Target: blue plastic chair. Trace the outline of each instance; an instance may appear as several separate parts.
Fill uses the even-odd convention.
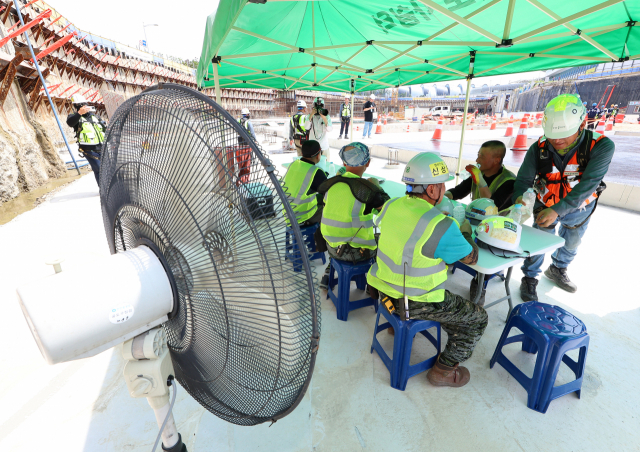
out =
[[[384,306],[380,305],[376,319],[371,352],[376,351],[389,371],[390,375],[390,386],[403,392],[410,378],[431,368],[440,354],[441,346],[441,331],[440,322],[424,320],[413,320],[403,321],[395,314],[390,314]],[[419,333],[426,337],[436,348],[436,354],[428,359],[413,365],[409,365],[414,336]],[[394,336],[393,359],[388,356],[377,339],[377,334],[392,326],[394,330]],[[382,315],[388,322],[379,326],[379,320]],[[436,337],[428,332],[429,328],[436,328]]]
[[[331,298],[336,308],[338,320],[347,321],[349,312],[353,310],[372,305],[377,309],[377,299],[368,297],[350,302],[349,298],[351,287],[351,281],[355,280],[358,290],[364,290],[366,286],[366,275],[374,261],[373,259],[366,260],[355,264],[353,263],[332,258],[331,261],[327,291],[327,298]],[[336,296],[333,290],[336,284],[338,285],[338,292]],[[337,277],[334,276],[334,272],[337,272]]]
[[[490,362],[491,369],[497,362],[528,391],[527,407],[542,413],[546,412],[551,401],[571,392],[576,392],[579,399],[582,384],[589,341],[586,325],[572,314],[557,306],[532,301],[518,305],[512,311]],[[533,376],[529,378],[504,356],[502,349],[506,344],[522,342],[522,350],[529,353],[538,353]],[[559,367],[563,361],[575,374],[576,380],[554,388]],[[574,361],[566,355],[567,352],[580,347],[578,362]],[[507,337],[513,327],[520,330],[523,334]]]
[[[300,272],[302,268],[302,258],[297,241],[291,227],[287,227],[286,230],[285,255],[285,259],[289,259],[293,264],[295,272]],[[317,252],[314,237],[315,232],[319,226],[319,223],[318,223],[305,227],[300,227],[302,236],[307,249],[311,254],[309,260],[322,259],[322,264],[326,263],[325,253],[321,252]]]

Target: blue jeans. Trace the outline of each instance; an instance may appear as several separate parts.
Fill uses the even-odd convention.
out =
[[[93,151],[82,150],[82,151],[88,162],[91,167],[97,182],[99,185],[99,175],[101,162],[100,161],[101,157],[101,153]]]
[[[364,123],[363,134],[363,138],[368,137],[366,136],[370,137],[373,124],[373,122],[369,122],[365,121]]]
[[[581,223],[590,215],[596,203],[590,203],[585,210],[577,210],[557,218],[556,222],[546,228],[543,228],[534,223],[534,228],[553,234],[555,234],[556,227],[559,223],[559,236],[565,239],[565,245],[555,250],[551,257],[554,265],[559,268],[567,268],[577,254],[577,250],[589,224],[590,218],[580,227],[573,229],[569,229],[564,226],[568,226],[572,227]],[[544,260],[544,254],[531,257],[525,260],[521,269],[525,276],[532,278],[536,278],[541,271],[541,267]],[[540,204],[536,203],[536,207]]]

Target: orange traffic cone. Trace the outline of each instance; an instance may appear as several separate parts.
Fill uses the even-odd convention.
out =
[[[605,123],[604,119],[601,118],[597,125],[596,129],[596,133],[603,134],[604,134],[605,130]]]
[[[406,132],[409,133],[410,131],[410,126],[408,123]]]
[[[491,124],[490,130],[495,130],[497,125],[496,118],[495,114],[493,117],[493,120]]]
[[[489,116],[487,115],[485,115],[485,119],[484,124],[485,126],[489,126]]]
[[[422,115],[421,118],[421,123],[419,124],[424,125],[424,115]]]
[[[467,121],[471,124],[475,123],[475,117],[472,113],[470,121],[471,122]]]
[[[384,118],[384,125],[387,125],[387,115],[385,115]]]
[[[540,127],[542,126],[542,122],[543,114],[545,113],[537,113],[536,116],[536,123],[538,127]]]
[[[376,129],[375,134],[381,134],[382,132],[382,125],[380,119],[380,117],[378,117]]]
[[[356,131],[359,131],[359,125],[356,126]]]
[[[436,128],[432,137],[432,140],[441,140],[442,134],[443,120],[439,118]]]
[[[611,131],[613,127],[613,124],[611,120],[609,119],[608,119],[605,126],[605,131]]]
[[[512,114],[508,121],[508,126],[505,135],[505,137],[509,137],[513,135],[513,125],[514,119],[513,121],[513,116]]]
[[[528,116],[523,117],[523,118],[519,128],[518,134],[515,141],[514,146],[511,150],[518,151],[528,151],[527,140],[527,130]]]

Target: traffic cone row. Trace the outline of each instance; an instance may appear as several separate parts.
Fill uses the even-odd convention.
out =
[[[514,145],[511,149],[515,151],[528,151],[527,140],[527,132],[528,116],[524,116],[522,120],[519,129]]]
[[[513,134],[513,125],[514,119],[512,114],[508,121],[508,124],[506,132],[504,136],[507,137],[511,137]]]
[[[604,134],[605,130],[605,123],[604,119],[601,118],[597,125],[596,129],[596,133],[603,134]]]
[[[442,135],[443,121],[442,119],[439,119],[435,130],[433,135],[432,140],[441,140]]]

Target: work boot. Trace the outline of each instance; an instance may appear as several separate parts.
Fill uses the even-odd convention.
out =
[[[342,139],[342,135],[341,134],[338,138],[340,141]]]
[[[568,292],[573,293],[577,291],[577,287],[568,277],[566,268],[559,268],[552,264],[544,273],[545,276],[553,281],[560,288]]]
[[[472,303],[475,299],[477,292],[477,287],[478,281],[476,276],[471,280],[470,289],[470,300]],[[486,288],[485,290],[483,287],[482,292],[477,304],[478,306],[483,307],[485,303]]]
[[[329,279],[330,267],[330,262],[325,269],[325,271],[319,285],[320,289],[325,290],[329,289],[328,288]]]
[[[539,281],[535,278],[531,278],[524,276],[521,281],[520,293],[522,300],[526,302],[529,301],[538,301],[538,297],[537,295],[536,288]]]
[[[432,385],[437,386],[442,386],[461,387],[467,384],[470,379],[470,374],[467,368],[463,367],[458,364],[452,367],[447,366],[439,362],[439,358],[433,367],[427,372],[427,378]]]

